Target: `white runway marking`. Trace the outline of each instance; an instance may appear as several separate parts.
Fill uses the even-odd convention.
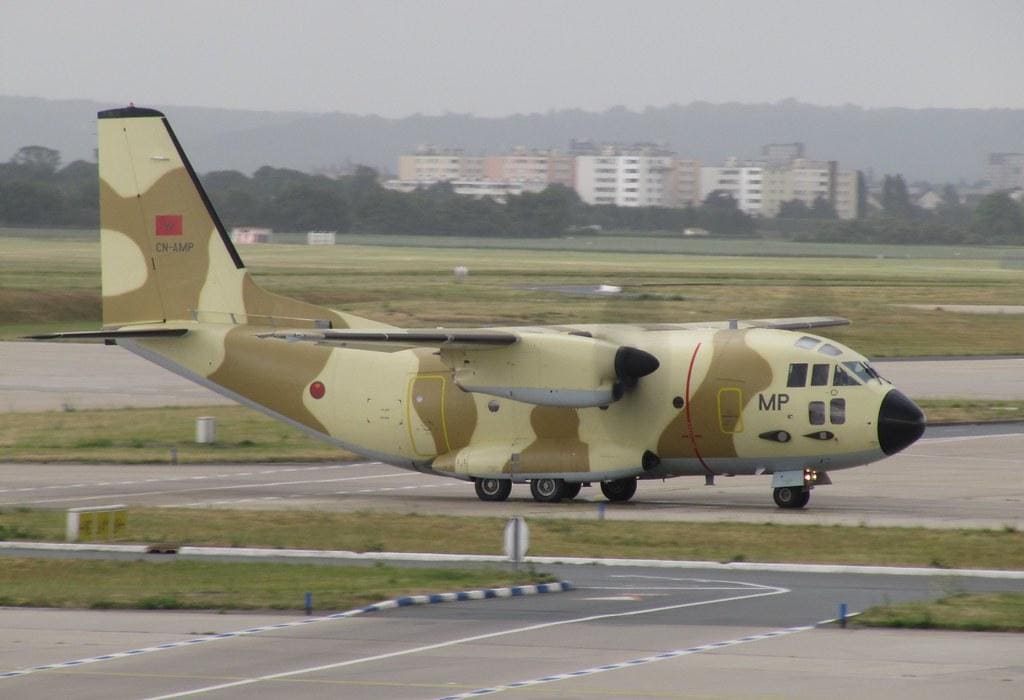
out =
[[[231,478],[241,476],[253,476],[252,471],[243,473],[224,473],[208,475],[156,477],[146,479],[109,482],[96,482],[69,484],[58,484],[10,489],[0,489],[0,493],[13,492],[25,492],[47,490],[88,488],[100,486],[124,486],[142,483],[171,483],[176,481],[197,480],[209,480]],[[362,462],[336,465],[321,465],[309,467],[270,469],[258,472],[259,475],[264,475],[302,471],[344,469],[361,466],[387,466],[379,462]]]
[[[56,498],[0,503],[0,506],[35,505],[50,503],[59,503],[71,501],[90,501],[132,497],[181,494],[199,491],[216,491],[275,487],[342,482],[354,478],[392,478],[407,475],[400,473],[361,477],[342,477],[330,479],[265,482],[249,484],[235,484],[218,486],[214,485],[180,489],[172,489],[152,491],[128,492],[87,496]]]
[[[73,668],[84,665],[173,649],[214,641],[237,638],[266,632],[355,617],[369,613],[409,606],[456,602],[471,600],[500,599],[532,595],[563,592],[573,590],[570,582],[547,583],[519,586],[401,597],[342,612],[261,626],[232,632],[211,634],[122,652],[115,652],[93,657],[37,666],[10,671],[0,672],[0,679],[13,678],[50,670]]]
[[[466,700],[477,697],[550,683],[648,664],[738,645],[780,637],[811,630],[823,623],[812,625],[786,628],[729,640],[664,652],[650,656],[637,658],[622,662],[610,664],[564,673],[548,675],[543,677],[475,690],[455,695],[445,696],[440,700]]]
[[[316,493],[298,493],[279,496],[269,496],[209,501],[196,501],[191,503],[162,505],[162,508],[198,507],[216,505],[227,505],[251,502],[309,498],[322,498],[324,494]],[[349,491],[336,491],[333,495],[358,495],[374,493],[391,492],[402,490],[429,489],[462,486],[462,482],[453,483],[422,484],[397,487],[384,487],[373,489],[364,489]],[[383,478],[381,477],[354,477],[358,478]],[[398,474],[389,476],[402,476]]]
[[[624,612],[600,614],[577,618],[535,624],[507,630],[454,639],[393,652],[254,677],[231,682],[148,698],[148,700],[167,700],[201,694],[274,680],[421,653],[474,642],[555,627],[606,619],[629,617],[776,595],[788,593],[790,589],[729,581],[761,590],[749,594]]]

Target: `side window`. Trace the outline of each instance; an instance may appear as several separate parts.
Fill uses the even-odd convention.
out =
[[[840,365],[836,365],[833,380],[833,386],[859,386],[859,382],[855,379]]]
[[[811,386],[826,386],[829,384],[830,374],[830,364],[814,364],[812,369]]]
[[[814,401],[809,403],[809,420],[811,425],[823,425],[825,422],[825,403],[822,401]]]
[[[789,365],[789,371],[787,383],[787,387],[806,387],[808,365],[805,363],[794,363]]]
[[[833,424],[841,424],[845,423],[845,410],[846,408],[845,399],[832,399],[830,402],[830,422]]]

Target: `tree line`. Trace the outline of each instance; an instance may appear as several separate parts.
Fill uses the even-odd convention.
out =
[[[885,175],[877,207],[866,207],[863,215],[854,220],[840,221],[820,221],[812,228],[804,228],[792,237],[798,241],[917,244],[1024,244],[1024,203],[1017,202],[1006,192],[991,193],[983,197],[973,206],[963,203],[955,188],[949,185],[941,189],[937,206],[929,211],[912,203],[905,180],[899,175]]]
[[[360,165],[352,175],[334,178],[264,165],[251,176],[235,171],[214,171],[200,177],[225,226],[261,226],[284,231],[331,230],[341,232],[381,234],[544,237],[589,230],[682,232],[686,228],[703,229],[715,235],[754,237],[760,224],[739,209],[733,197],[713,191],[700,205],[682,208],[588,205],[570,188],[553,184],[541,192],[507,196],[506,202],[456,195],[450,183],[439,183],[407,193],[385,190],[376,171]],[[857,207],[863,216],[853,221],[838,221],[832,204],[821,198],[810,206],[796,200],[784,203],[773,226],[799,240],[902,243],[1024,243],[1024,209],[1003,192],[987,196],[975,207],[963,206],[952,187],[943,191],[941,205],[929,212],[913,205],[902,176],[885,176],[879,209],[873,211],[864,198]],[[0,226],[98,227],[98,175],[96,163],[78,160],[62,167],[59,152],[39,145],[21,148],[7,163],[0,163]]]

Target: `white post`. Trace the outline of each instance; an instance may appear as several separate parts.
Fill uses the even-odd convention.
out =
[[[196,421],[195,443],[199,444],[211,444],[215,442],[215,417],[206,416],[204,417],[198,417]]]
[[[68,510],[66,521],[66,541],[70,542],[74,542],[78,541],[79,535],[79,513],[75,510]]]

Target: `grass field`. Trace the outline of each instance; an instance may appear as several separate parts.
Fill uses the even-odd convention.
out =
[[[0,424],[0,462],[166,463],[170,461],[172,448],[179,463],[257,462],[299,462],[353,459],[354,455],[250,409],[239,406],[178,407],[5,414]],[[215,417],[216,421],[217,443],[199,446],[194,442],[195,420],[199,415]]]
[[[827,334],[872,356],[1016,354],[1024,351],[1024,321],[909,309],[895,304],[1024,304],[1024,269],[1021,249],[928,247],[808,246],[772,241],[688,241],[649,237],[602,236],[534,241],[500,239],[343,237],[351,243],[329,247],[283,245],[241,246],[241,254],[259,282],[271,290],[403,326],[462,326],[555,323],[686,321],[804,315],[840,315],[855,321],[849,328],[830,329]],[[21,237],[0,235],[0,338],[67,324],[100,323],[98,242],[81,235]],[[616,298],[572,296],[541,288],[554,284],[618,284],[634,295]],[[452,268],[467,265],[471,275],[460,285],[453,281]]]
[[[966,568],[1024,569],[1024,534],[1011,528],[999,530],[938,530],[934,529],[718,523],[643,522],[619,519],[614,508],[605,521],[532,518],[530,522],[530,555],[643,558],[680,560],[786,562]],[[319,549],[367,552],[390,551],[486,554],[501,554],[506,518],[380,513],[332,513],[316,511],[252,511],[221,509],[129,508],[127,528],[117,541],[156,544]],[[0,512],[0,539],[60,541],[64,538],[64,511],[19,509]]]
[[[345,461],[357,456],[242,406],[207,406],[58,411],[5,414],[0,424],[0,462],[58,462],[126,464],[166,463],[173,458],[183,464],[275,462]],[[1024,419],[1024,403],[1012,401],[963,400],[919,400],[931,422]],[[201,415],[216,418],[217,443],[200,446],[194,442],[195,418]]]
[[[304,608],[304,593],[311,593],[316,611],[343,611],[400,596],[552,581],[552,576],[530,572],[503,571],[493,567],[472,569],[397,567],[380,564],[369,566],[334,566],[270,563],[234,563],[183,561],[99,561],[23,558],[4,558],[0,567],[0,606],[117,609],[121,608],[249,610],[256,609],[296,610]]]
[[[1024,593],[971,594],[960,593],[945,597],[935,602],[920,602],[874,607],[855,617],[853,623],[858,626],[925,629],[945,629],[970,631],[1024,632]]]

